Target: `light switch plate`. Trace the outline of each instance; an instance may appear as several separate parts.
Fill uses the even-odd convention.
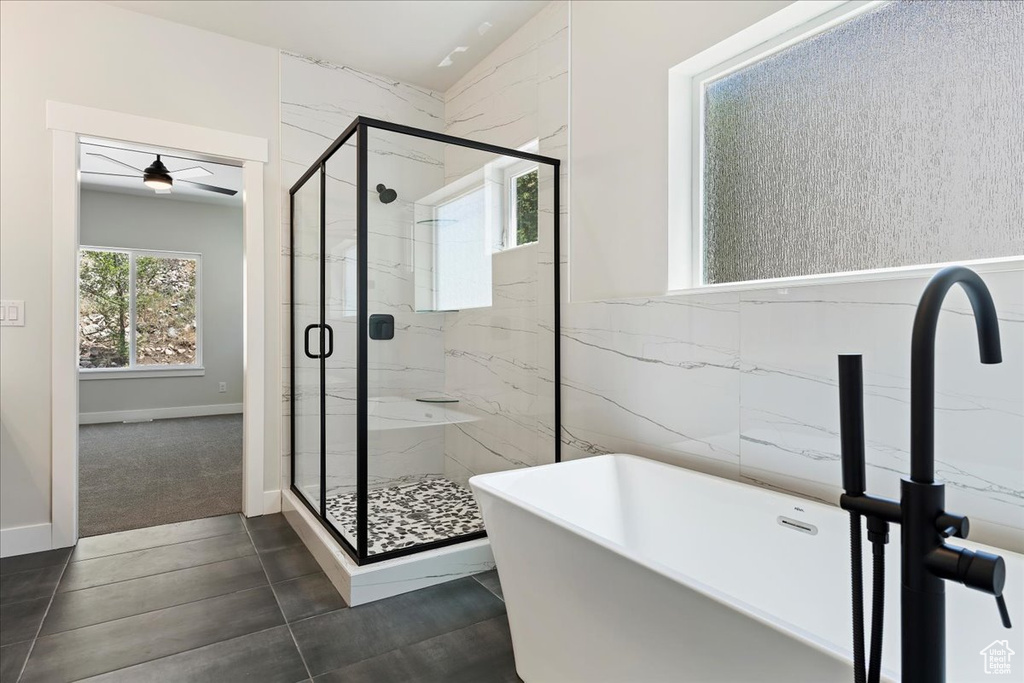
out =
[[[24,300],[2,300],[0,303],[0,326],[25,326],[24,304]]]

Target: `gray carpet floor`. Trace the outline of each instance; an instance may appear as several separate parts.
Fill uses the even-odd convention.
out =
[[[141,423],[80,425],[79,433],[79,534],[84,537],[226,514],[241,511],[242,483],[242,415],[231,415],[158,420]]]

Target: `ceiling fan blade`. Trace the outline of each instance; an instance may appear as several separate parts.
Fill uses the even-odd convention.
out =
[[[195,166],[187,168],[173,171],[169,171],[170,175],[175,179],[183,179],[208,176],[213,175],[213,173],[207,169],[200,166]]]
[[[106,155],[100,153],[92,152],[87,152],[88,155],[92,156],[99,157],[113,163],[127,168],[137,172],[137,173],[142,174],[143,170],[134,167],[124,162],[118,160]]]
[[[126,174],[108,173],[104,172],[86,171],[81,171],[82,174],[98,175],[112,177],[133,178],[137,179],[141,178],[141,176]]]
[[[229,189],[210,185],[189,180],[179,179],[182,182],[197,186],[201,189],[212,192],[233,196],[237,194],[237,190]]]

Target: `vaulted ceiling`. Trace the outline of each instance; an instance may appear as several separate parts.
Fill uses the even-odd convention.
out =
[[[236,1],[214,0],[107,0],[109,4],[202,29],[387,76],[443,92],[546,5],[546,0],[394,0],[387,2],[367,0],[244,0]],[[449,57],[451,65],[438,66]]]

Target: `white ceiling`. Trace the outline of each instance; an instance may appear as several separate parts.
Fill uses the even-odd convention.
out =
[[[547,0],[289,0],[107,0],[107,4],[280,49],[390,77],[438,91],[446,90],[547,4]],[[469,49],[451,55],[451,66],[437,67],[457,47]]]
[[[187,152],[143,146],[102,139],[82,138],[79,148],[80,162],[80,184],[83,189],[114,192],[179,200],[241,206],[242,168],[209,161]],[[237,191],[234,196],[208,191],[188,182],[185,177],[176,177],[170,194],[159,194],[143,184],[142,171],[153,162],[157,153],[173,177],[176,171],[199,168],[184,176],[191,181]]]

